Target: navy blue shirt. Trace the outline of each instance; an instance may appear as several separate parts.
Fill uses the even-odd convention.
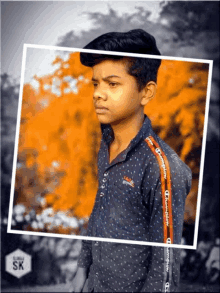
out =
[[[152,242],[181,244],[185,200],[191,186],[191,171],[180,159],[176,153],[153,132],[149,118],[145,115],[144,123],[138,133],[131,141],[128,147],[119,154],[113,161],[109,164],[109,146],[114,139],[114,134],[110,124],[101,124],[102,136],[101,144],[98,156],[98,174],[99,186],[93,210],[89,219],[87,235],[95,237],[145,241]],[[108,242],[83,240],[81,253],[78,262],[78,266],[90,269],[88,280],[89,290],[94,289],[94,292],[134,292],[173,291],[178,283],[179,273],[180,249],[151,246],[127,244]]]

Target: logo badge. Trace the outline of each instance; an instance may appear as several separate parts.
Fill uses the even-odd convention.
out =
[[[134,183],[134,181],[130,178],[126,176],[124,176],[123,179],[123,184],[127,184],[133,187],[135,186]]]
[[[30,272],[31,272],[31,256],[28,254],[19,249],[18,249],[13,252],[9,254],[5,257],[6,269],[7,272],[14,276],[18,278],[20,278]]]

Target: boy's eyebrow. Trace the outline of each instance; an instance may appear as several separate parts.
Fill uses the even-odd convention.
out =
[[[103,78],[101,79],[104,80],[104,81],[112,78],[122,78],[119,76],[115,75],[111,75]],[[93,81],[99,81],[93,77],[92,80]]]

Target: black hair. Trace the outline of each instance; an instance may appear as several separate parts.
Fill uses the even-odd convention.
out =
[[[157,55],[161,55],[156,45],[156,42],[154,37],[148,33],[141,29],[135,29],[124,33],[120,32],[112,32],[104,34],[98,37],[85,46],[84,49],[103,50],[110,51],[123,52],[145,54]],[[153,81],[157,82],[157,73],[162,60],[158,59],[154,59],[124,56],[91,53],[81,52],[80,55],[80,60],[83,65],[90,67],[92,67],[106,60],[123,60],[127,61],[128,67],[127,65],[128,74],[134,76],[137,82],[139,91],[143,89],[149,81]]]

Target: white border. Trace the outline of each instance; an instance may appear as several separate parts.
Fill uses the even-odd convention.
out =
[[[211,86],[212,73],[213,65],[213,60],[185,58],[155,55],[140,54],[117,52],[97,50],[92,50],[77,48],[60,47],[56,46],[51,46],[28,44],[24,44],[23,51],[22,65],[21,74],[20,87],[18,109],[15,142],[12,175],[9,210],[7,231],[8,233],[54,237],[90,240],[121,243],[145,245],[165,247],[170,247],[186,249],[197,249],[197,244],[199,220],[201,200],[203,178],[204,162],[206,142],[208,122],[208,117],[210,100]],[[83,52],[103,54],[124,56],[137,57],[172,60],[191,62],[204,63],[209,63],[209,68],[207,90],[205,112],[204,127],[202,143],[201,160],[200,166],[199,183],[197,202],[194,237],[193,245],[170,244],[154,242],[150,242],[129,240],[106,238],[71,235],[51,233],[41,232],[36,232],[16,230],[11,230],[11,223],[13,206],[15,185],[16,167],[18,149],[19,137],[20,123],[22,102],[24,79],[25,74],[26,54],[28,48],[32,48],[54,50],[59,50],[73,52]]]
[[[197,201],[196,216],[195,221],[194,240],[193,247],[197,248],[198,233],[199,223],[200,210],[201,202],[202,187],[203,179],[203,173],[204,169],[205,153],[206,143],[208,124],[208,118],[210,101],[211,91],[211,85],[213,66],[213,62],[212,60],[209,64],[209,70],[207,87],[206,102],[205,111],[205,115],[203,131],[202,147],[201,154],[200,172],[199,175],[199,181],[198,196]]]

